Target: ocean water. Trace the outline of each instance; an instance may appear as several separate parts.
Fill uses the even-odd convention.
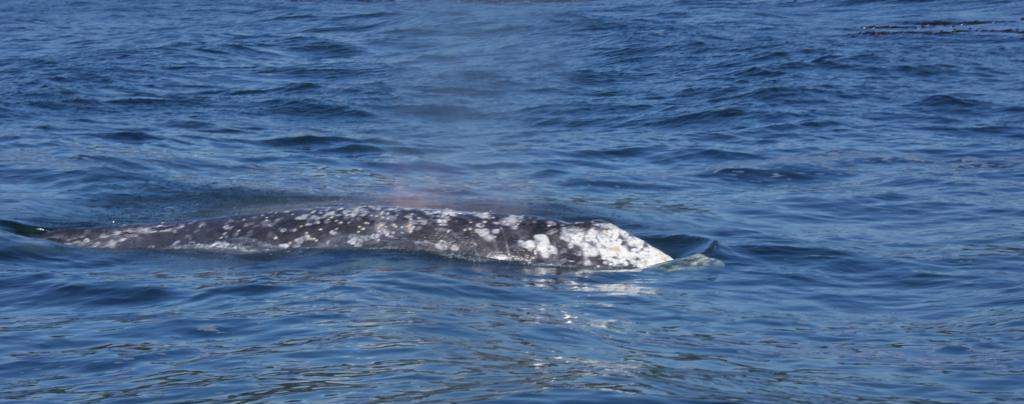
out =
[[[303,251],[251,254],[81,249],[0,231],[0,400],[38,402],[91,401],[494,401],[992,402],[1024,399],[1024,1],[455,1],[175,1],[148,3],[9,0],[0,8],[0,219],[48,227],[158,223],[312,206],[375,204],[529,214],[565,220],[600,218],[614,222],[679,258],[702,252],[725,265],[610,273],[455,260],[414,253],[362,251]]]

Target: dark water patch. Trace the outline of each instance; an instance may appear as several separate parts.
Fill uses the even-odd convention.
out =
[[[771,86],[767,87],[763,87],[749,93],[738,96],[736,98],[744,99],[749,98],[758,100],[764,102],[784,102],[790,105],[806,104],[807,105],[820,105],[826,103],[829,98],[824,89],[818,88],[809,88],[794,86]]]
[[[616,83],[617,81],[622,79],[621,75],[616,73],[596,71],[594,70],[583,70],[572,73],[568,76],[568,80],[574,85],[587,86],[604,86]]]
[[[74,189],[78,192],[87,191],[95,189],[96,184],[101,184],[112,180],[116,180],[122,182],[118,186],[123,187],[129,184],[143,181],[147,178],[139,173],[113,167],[106,165],[103,170],[88,169],[64,171],[53,175],[46,179],[51,186],[61,187],[67,189]]]
[[[425,147],[394,146],[388,148],[389,151],[397,154],[415,156],[420,156],[430,154],[444,154],[450,152],[450,150],[440,150],[435,148]]]
[[[510,170],[522,168],[524,164],[512,162],[494,162],[492,163],[484,163],[468,164],[467,166],[474,169],[497,170]]]
[[[791,56],[790,53],[782,50],[767,50],[756,53],[752,56],[750,60],[759,62],[763,61],[780,60],[787,60]]]
[[[237,128],[215,127],[211,128],[197,129],[198,132],[216,134],[241,134],[250,132],[253,130],[242,128]],[[208,139],[205,137],[199,137],[202,139]],[[194,135],[193,138],[197,138]]]
[[[887,281],[881,286],[888,287],[892,287],[896,289],[912,288],[919,289],[929,289],[955,287],[962,283],[959,277],[936,273],[924,272],[912,272],[899,275],[897,285],[893,285]]]
[[[278,21],[301,20],[317,20],[321,17],[311,14],[287,14],[289,15],[284,15],[272,17],[265,21]]]
[[[217,340],[228,338],[235,338],[267,332],[267,328],[259,321],[255,319],[233,318],[229,320],[218,321],[217,319],[185,319],[171,319],[154,324],[154,326],[166,330],[176,336],[195,341]]]
[[[746,68],[741,71],[735,73],[740,76],[744,76],[756,78],[764,78],[779,77],[785,75],[785,72],[781,70],[771,69],[759,66],[755,66]]]
[[[373,73],[377,71],[374,67],[364,67],[360,68],[352,67],[335,66],[327,67],[298,64],[296,65],[277,66],[261,68],[257,73],[295,80],[313,80],[317,81],[330,80],[340,80],[353,79]]]
[[[319,34],[324,34],[352,32],[358,32],[371,31],[378,28],[387,26],[385,22],[361,23],[351,23],[331,21],[330,25],[309,28],[303,31],[304,33]]]
[[[45,273],[32,273],[34,274],[5,276],[0,276],[0,289],[17,289],[24,288],[27,286],[33,285],[47,280],[53,278],[53,275]]]
[[[170,300],[175,296],[173,292],[165,288],[153,286],[135,286],[111,284],[73,284],[65,284],[53,285],[33,294],[5,299],[9,304],[30,305],[52,305],[121,306],[146,306]]]
[[[60,111],[71,109],[95,109],[102,104],[98,101],[91,99],[79,97],[71,97],[71,98],[59,100],[42,100],[28,101],[26,105],[42,109]]]
[[[538,178],[545,179],[568,175],[571,174],[567,171],[556,169],[544,169],[542,170],[536,171],[530,174],[530,177],[534,178]]]
[[[447,85],[441,86],[419,87],[418,90],[431,94],[456,96],[479,97],[496,96],[504,93],[502,84],[493,83],[487,86],[465,85]]]
[[[835,120],[823,119],[810,119],[799,122],[799,126],[807,128],[821,128],[838,127],[842,126],[841,122]]]
[[[261,143],[271,146],[278,147],[305,147],[323,145],[329,145],[344,142],[352,142],[356,139],[334,135],[329,136],[315,135],[300,135],[296,136],[291,136],[274,138],[261,141]]]
[[[173,121],[169,121],[165,122],[165,125],[172,128],[187,129],[193,130],[198,129],[209,129],[214,127],[213,123],[197,120],[177,120]]]
[[[131,97],[129,98],[119,98],[105,101],[110,104],[121,105],[140,105],[144,106],[165,104],[171,101],[163,98],[153,97]]]
[[[959,67],[953,65],[943,64],[925,65],[927,64],[917,64],[915,65],[901,65],[896,67],[896,70],[901,73],[914,75],[922,77],[929,77],[939,75],[946,75],[956,73]]]
[[[237,43],[229,43],[218,46],[220,49],[224,49],[224,52],[236,56],[244,56],[256,58],[261,58],[272,57],[274,58],[282,56],[278,52],[274,51],[269,48],[236,42]]]
[[[231,298],[234,297],[245,297],[260,296],[284,292],[288,288],[276,285],[254,284],[245,284],[247,285],[224,286],[205,289],[200,293],[195,294],[190,300],[192,302],[200,301],[212,298],[221,297]]]
[[[308,37],[293,37],[286,41],[287,47],[286,49],[293,52],[298,52],[328,58],[350,58],[358,55],[363,52],[359,47],[347,43],[316,38]]]
[[[133,170],[137,172],[152,170],[152,167],[146,165],[146,164],[127,159],[106,155],[89,155],[84,154],[71,157],[75,160],[100,163],[104,167],[114,167],[126,170]]]
[[[804,247],[785,245],[754,245],[750,246],[738,246],[733,248],[737,251],[757,257],[760,259],[777,263],[792,263],[797,261],[816,260],[814,261],[827,260],[834,260],[848,258],[854,256],[850,253],[833,249],[814,247]]]
[[[320,150],[321,153],[345,155],[368,155],[381,154],[386,152],[386,150],[377,146],[362,144],[348,144],[350,145]]]
[[[764,159],[764,157],[749,153],[716,149],[701,149],[697,150],[682,150],[663,153],[659,154],[653,161],[663,164],[680,163],[686,163],[695,160],[724,161],[751,160],[757,160]]]
[[[162,138],[143,131],[120,131],[116,132],[99,134],[98,136],[103,138],[120,142],[131,143],[141,143],[151,141],[162,140]]]
[[[353,119],[362,119],[371,117],[374,115],[367,111],[350,106],[327,102],[318,101],[310,99],[303,100],[289,99],[268,101],[263,103],[263,111],[267,113],[299,117],[330,119],[336,118]]]
[[[981,101],[977,101],[964,97],[958,97],[951,95],[941,94],[926,97],[917,102],[917,105],[928,107],[941,108],[962,109],[971,108],[981,105]]]
[[[643,157],[661,149],[660,147],[628,146],[624,147],[615,147],[603,149],[583,150],[574,151],[570,153],[571,155],[586,158],[620,158]]]
[[[320,86],[314,83],[306,82],[299,82],[297,83],[290,83],[285,85],[267,88],[249,88],[232,91],[231,94],[238,95],[268,94],[283,93],[281,94],[294,93],[299,93],[318,89]]]
[[[481,112],[468,107],[457,105],[425,104],[427,105],[397,105],[388,107],[400,114],[442,122],[453,122],[463,120],[481,119],[487,115]]]
[[[651,126],[658,126],[673,127],[691,124],[710,123],[716,123],[720,124],[734,118],[740,117],[746,114],[745,110],[738,108],[725,108],[712,110],[687,113],[667,118],[656,120],[650,123]]]

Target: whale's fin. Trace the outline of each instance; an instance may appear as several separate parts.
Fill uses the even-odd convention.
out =
[[[7,220],[0,220],[0,228],[15,234],[28,237],[38,237],[48,232],[48,230],[44,228]]]

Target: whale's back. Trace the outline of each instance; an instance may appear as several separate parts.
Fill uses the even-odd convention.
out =
[[[173,224],[84,229],[60,229],[47,232],[42,237],[72,245],[94,248],[196,249],[250,252],[303,248],[356,248],[422,251],[461,258],[506,261],[568,267],[641,268],[669,261],[671,257],[613,224],[601,221],[566,222],[526,216],[446,210],[363,206],[352,208],[331,208],[286,211],[255,215],[220,218]]]

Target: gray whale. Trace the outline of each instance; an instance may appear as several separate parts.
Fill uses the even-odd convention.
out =
[[[339,207],[284,211],[253,215],[218,218],[184,223],[104,228],[48,230],[38,236],[76,246],[95,248],[226,250],[244,252],[254,252],[304,248],[356,248],[419,251],[467,259],[506,261],[549,266],[591,268],[628,269],[643,268],[672,260],[670,256],[613,224],[602,221],[565,222],[525,216],[448,210],[362,206],[349,208]]]

